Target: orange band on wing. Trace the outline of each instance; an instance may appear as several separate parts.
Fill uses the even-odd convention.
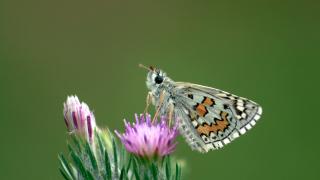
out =
[[[202,104],[209,106],[213,106],[215,103],[213,99],[207,97],[206,96],[202,102]]]
[[[197,130],[199,134],[204,134],[208,136],[210,135],[210,132],[213,132],[217,134],[218,131],[223,131],[228,127],[229,123],[227,118],[228,114],[227,112],[222,112],[221,115],[222,119],[216,121],[216,124],[213,124],[213,123],[209,125],[206,123],[197,127]]]
[[[195,109],[197,112],[199,116],[204,117],[208,112],[208,111],[204,105],[202,104],[197,104],[195,107]]]

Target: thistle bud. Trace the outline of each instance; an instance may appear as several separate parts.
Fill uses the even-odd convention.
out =
[[[70,133],[75,133],[86,138],[88,142],[92,143],[93,142],[94,132],[96,125],[95,118],[93,114],[90,110],[87,104],[83,102],[80,102],[77,96],[69,96],[64,104],[64,120],[67,128]]]

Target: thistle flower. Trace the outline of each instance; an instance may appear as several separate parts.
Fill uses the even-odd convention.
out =
[[[125,145],[121,147],[107,127],[103,130],[96,126],[94,115],[83,101],[81,104],[77,96],[70,96],[64,104],[64,118],[68,131],[73,134],[70,135],[72,141],[68,141],[68,156],[66,157],[62,154],[58,155],[60,163],[59,171],[66,180],[101,179],[115,180],[128,179],[148,179],[152,180],[159,179],[180,179],[181,175],[181,166],[176,162],[171,160],[169,154],[174,150],[176,145],[174,140],[178,133],[176,124],[172,129],[167,125],[163,117],[160,122],[151,122],[150,115],[146,115],[146,119],[142,114],[139,118],[136,114],[136,123],[130,124],[126,122],[126,131],[123,135],[117,134]],[[133,159],[134,163],[131,163],[133,158],[129,152],[131,152],[148,160],[149,161],[136,161]],[[160,163],[156,163],[151,160],[168,155]],[[127,148],[128,152],[123,149]]]
[[[151,123],[151,117],[147,113],[145,117],[142,113],[139,117],[135,114],[136,122],[131,124],[125,121],[125,133],[121,135],[118,131],[114,131],[121,140],[127,150],[128,151],[138,156],[143,157],[149,159],[155,158],[162,157],[171,153],[175,150],[176,144],[175,139],[178,134],[177,125],[174,125],[171,129],[168,125],[164,117],[162,117],[160,122],[155,121]]]
[[[81,104],[77,96],[69,96],[64,104],[64,120],[67,128],[70,133],[76,133],[84,137],[91,143],[93,142],[93,136],[96,125],[95,118],[93,114],[90,110],[87,104],[83,102]]]

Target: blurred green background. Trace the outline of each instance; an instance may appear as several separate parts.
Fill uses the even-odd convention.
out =
[[[62,179],[58,171],[57,153],[66,151],[66,139],[67,135],[62,114],[62,104],[68,95],[76,94],[94,110],[98,125],[123,131],[122,118],[132,120],[135,112],[140,113],[144,109],[147,90],[145,86],[146,72],[138,67],[138,63],[157,66],[165,70],[173,80],[186,81],[219,88],[255,100],[263,106],[264,114],[256,127],[247,134],[221,150],[203,154],[191,151],[181,137],[175,156],[185,161],[184,179],[282,179],[319,179],[319,154],[320,150],[318,106],[320,45],[319,1],[181,1],[167,1],[156,2],[144,0],[130,1],[104,0],[1,0],[0,6],[0,103],[1,123],[0,127],[1,147],[0,173],[1,179]]]

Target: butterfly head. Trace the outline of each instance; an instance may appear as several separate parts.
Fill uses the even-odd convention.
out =
[[[163,85],[163,84],[170,80],[163,71],[159,69],[152,66],[148,67],[141,65],[139,66],[143,68],[150,70],[149,71],[147,75],[147,80],[146,82],[148,89],[152,90],[156,90],[164,86]]]

